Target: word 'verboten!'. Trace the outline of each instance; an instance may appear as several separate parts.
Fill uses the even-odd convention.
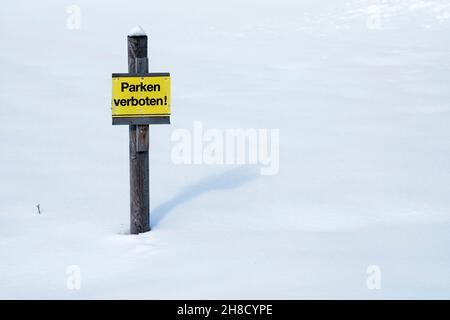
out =
[[[137,120],[137,118],[158,118],[156,123],[165,123],[166,118],[169,123],[170,111],[170,74],[166,73],[151,73],[138,75],[126,74],[112,74],[112,110],[113,124],[125,124],[125,119],[133,118]]]
[[[113,103],[116,107],[119,106],[142,106],[167,105],[167,96],[164,96],[164,99],[160,98],[151,98],[147,97],[143,98],[136,98],[133,96],[129,97],[131,98],[124,99],[126,98],[118,99],[113,99]]]

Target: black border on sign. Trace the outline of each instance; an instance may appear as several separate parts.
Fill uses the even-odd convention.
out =
[[[168,116],[172,115],[170,113],[158,114],[153,113],[151,114],[127,114],[113,115],[113,118],[119,118],[121,117],[126,118],[130,118],[135,117],[133,118],[146,117],[161,117]]]
[[[114,78],[129,77],[170,77],[170,73],[112,73],[112,77]]]
[[[170,116],[161,116],[159,117],[113,117],[112,120],[112,124],[115,125],[137,125],[158,124],[170,124]]]

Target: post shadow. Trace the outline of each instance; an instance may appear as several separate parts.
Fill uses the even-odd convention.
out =
[[[237,188],[248,182],[253,180],[259,177],[259,172],[257,167],[251,166],[242,166],[217,174],[212,175],[187,186],[177,193],[171,198],[151,211],[151,223],[152,227],[157,226],[160,221],[167,216],[167,214],[175,208],[204,194],[212,191],[223,190],[228,190]]]

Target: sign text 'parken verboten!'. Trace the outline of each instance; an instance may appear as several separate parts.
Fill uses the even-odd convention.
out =
[[[170,77],[168,76],[145,76],[127,77],[113,76],[113,84],[112,105],[113,117],[141,117],[170,115]]]

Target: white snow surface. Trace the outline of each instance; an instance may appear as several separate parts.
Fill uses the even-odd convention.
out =
[[[145,36],[146,34],[142,27],[140,25],[136,25],[138,26],[133,27],[131,31],[130,31],[128,35],[131,36]]]
[[[3,3],[0,15],[1,68],[0,101],[0,298],[80,299],[249,298],[257,299],[344,298],[450,298],[450,39],[450,1],[427,0],[350,0],[158,1],[79,1],[81,28],[75,31],[66,27],[68,1],[11,1]],[[127,71],[126,31],[138,22],[148,31],[150,71],[172,73],[172,125],[150,127],[150,178],[152,232],[129,236],[129,198],[128,127],[111,125],[111,73]],[[212,128],[280,128],[280,172],[274,176],[260,176],[258,166],[176,165],[171,162],[171,133],[178,128],[191,128],[195,119]],[[81,267],[81,290],[68,290],[66,268],[72,264]],[[367,266],[378,265],[381,271],[381,290],[367,289]],[[43,214],[36,213],[38,202]]]

